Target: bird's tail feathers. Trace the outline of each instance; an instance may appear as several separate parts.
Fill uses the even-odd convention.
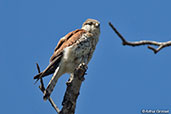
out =
[[[34,75],[34,79],[37,79],[38,80],[42,77],[44,77],[51,74],[55,72],[56,68],[58,67],[63,54],[62,51],[54,60],[50,62],[50,63],[44,71],[40,73],[35,76]]]
[[[59,78],[62,74],[60,68],[61,67],[57,67],[57,69],[56,69],[54,74],[49,83],[44,93],[44,97],[43,98],[46,102],[47,98],[48,100],[50,96]]]

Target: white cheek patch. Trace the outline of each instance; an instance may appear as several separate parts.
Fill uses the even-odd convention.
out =
[[[86,25],[81,28],[87,31],[90,31],[91,27],[90,25]]]

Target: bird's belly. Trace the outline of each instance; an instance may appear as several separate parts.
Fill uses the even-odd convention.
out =
[[[77,44],[79,45],[72,46],[65,48],[64,57],[63,56],[63,61],[65,64],[65,69],[67,73],[71,73],[75,71],[74,70],[78,67],[78,65],[84,61],[86,59],[87,59],[88,56],[91,51],[89,50],[91,50],[91,46],[85,46],[81,45]]]

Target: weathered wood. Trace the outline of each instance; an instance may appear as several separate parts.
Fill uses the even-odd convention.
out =
[[[67,83],[66,82],[67,87],[63,100],[62,104],[63,106],[61,112],[59,109],[51,98],[48,99],[52,106],[55,110],[57,113],[62,114],[73,114],[75,113],[76,103],[79,93],[81,85],[84,80],[84,75],[87,73],[85,73],[87,69],[87,68],[86,64],[83,63],[82,65],[81,63],[77,69],[76,68],[73,76],[71,74],[70,78]],[[44,85],[43,80],[44,79],[40,78],[40,84],[39,88],[44,94],[45,89]],[[37,69],[40,74],[40,68],[38,64],[35,65],[37,65]]]
[[[81,85],[84,79],[84,76],[87,69],[87,66],[84,64],[80,64],[78,68],[75,70],[74,75],[73,77],[72,75],[67,83],[67,88],[64,96],[63,101],[62,103],[63,107],[59,114],[74,114],[75,112],[77,98],[78,98]]]

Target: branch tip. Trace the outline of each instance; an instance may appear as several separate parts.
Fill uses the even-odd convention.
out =
[[[154,48],[150,46],[147,47],[155,53],[153,54],[157,54],[158,51]]]
[[[40,72],[40,68],[38,63],[36,63],[37,68],[38,72],[39,74]]]
[[[54,102],[52,98],[50,98],[48,99],[50,103],[57,113],[61,112],[60,111],[59,109]],[[39,88],[42,92],[43,94],[45,90],[45,89],[44,85],[43,80],[44,79],[40,78],[40,85]],[[39,74],[40,72],[40,68],[38,63],[36,63],[37,68],[38,72]],[[37,79],[35,83],[37,83],[37,82],[39,79],[38,80]]]
[[[132,42],[130,42],[126,40],[125,39],[117,30],[112,24],[113,23],[109,22],[109,25],[118,36],[122,41],[122,44],[125,45],[133,46],[134,48],[134,46],[149,45],[154,45],[159,47],[156,49],[150,46],[148,46],[148,49],[151,49],[155,54],[159,52],[162,48],[166,47],[171,46],[171,41],[164,42],[160,42],[152,41],[144,40]]]

